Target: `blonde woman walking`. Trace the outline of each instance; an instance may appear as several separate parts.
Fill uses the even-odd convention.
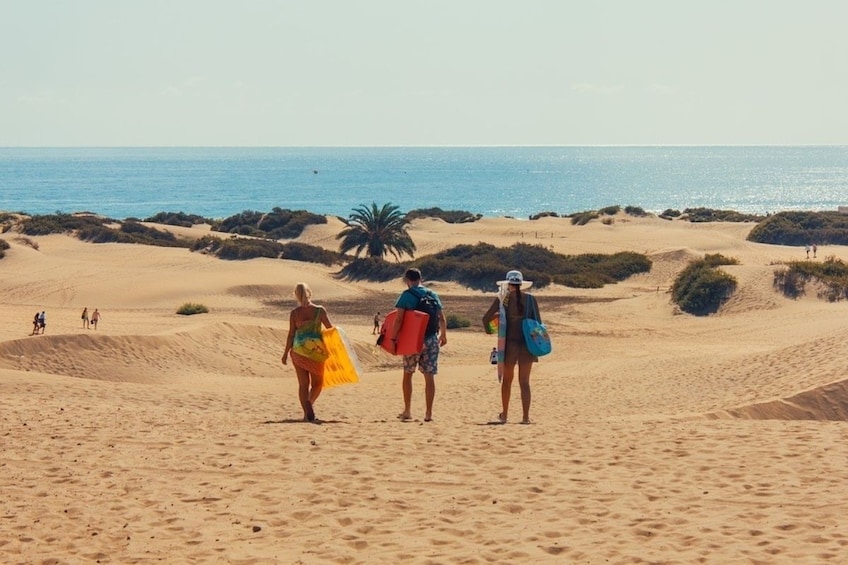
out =
[[[298,394],[304,414],[304,421],[316,422],[314,406],[323,388],[324,362],[327,354],[322,350],[321,331],[322,326],[328,328],[333,327],[324,308],[311,302],[312,292],[307,283],[297,283],[293,294],[299,305],[290,312],[289,331],[281,364],[286,365],[290,354],[295,369],[299,385]]]

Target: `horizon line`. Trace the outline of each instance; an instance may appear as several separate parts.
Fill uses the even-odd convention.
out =
[[[760,143],[713,143],[709,144],[526,144],[514,145],[506,144],[472,145],[459,144],[451,145],[426,144],[416,145],[0,145],[0,149],[398,149],[455,148],[460,149],[513,148],[667,148],[720,147],[848,147],[848,143],[800,143],[796,144]]]

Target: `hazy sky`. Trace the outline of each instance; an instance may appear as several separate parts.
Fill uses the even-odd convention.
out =
[[[445,1],[365,0],[0,0],[0,146],[257,146],[737,144],[848,144],[848,3],[844,0],[666,0],[449,0]]]

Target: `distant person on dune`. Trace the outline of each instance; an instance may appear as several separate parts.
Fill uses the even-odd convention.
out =
[[[380,330],[380,312],[378,311],[375,315],[373,319],[373,326],[372,335],[376,335]]]
[[[328,328],[333,328],[325,308],[312,302],[312,291],[306,283],[298,283],[295,288],[294,295],[299,305],[291,311],[288,335],[282,359],[283,365],[287,365],[287,361],[290,354],[295,368],[299,386],[298,393],[300,402],[304,412],[304,421],[315,422],[314,404],[323,389],[324,362],[328,357],[321,338],[322,325]]]
[[[42,311],[38,316],[38,333],[43,334],[45,333],[46,327],[46,315],[45,311]]]
[[[38,333],[39,327],[39,312],[36,312],[33,319],[33,329],[31,334],[29,335],[35,335]]]
[[[90,324],[89,320],[89,316],[87,307],[84,307],[81,317],[83,325],[83,329],[89,329]]]
[[[91,324],[95,330],[96,329],[101,316],[101,315],[99,311],[96,307],[91,316]]]

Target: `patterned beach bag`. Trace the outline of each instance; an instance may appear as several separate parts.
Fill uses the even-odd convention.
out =
[[[528,295],[528,307],[525,313],[525,317],[522,322],[522,328],[528,350],[533,355],[538,357],[550,354],[552,350],[552,347],[549,335],[545,325],[541,323],[541,319],[535,299],[532,295]]]

